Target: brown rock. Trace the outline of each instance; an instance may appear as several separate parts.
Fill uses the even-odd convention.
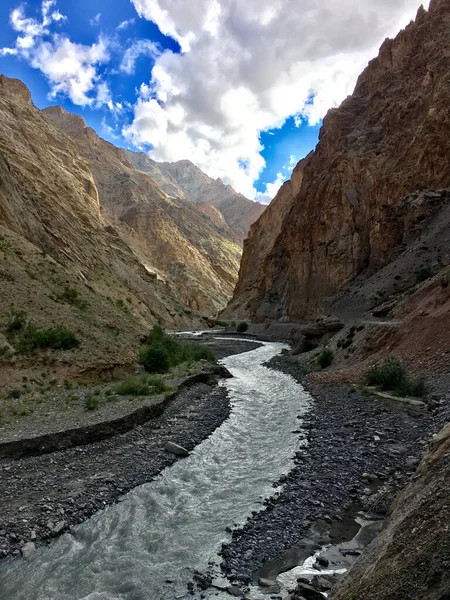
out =
[[[239,279],[234,297],[227,311],[242,312],[258,321],[285,318],[300,321],[325,311],[332,300],[358,275],[374,273],[393,259],[402,243],[408,243],[418,232],[417,226],[445,209],[445,199],[438,200],[425,194],[421,198],[409,196],[413,191],[450,187],[450,69],[450,4],[444,0],[434,0],[428,12],[421,8],[416,20],[401,31],[395,40],[386,40],[375,58],[359,78],[353,95],[346,99],[340,108],[331,110],[324,119],[317,148],[297,167],[302,173],[300,190],[283,187],[269,208],[252,228],[244,250]]]

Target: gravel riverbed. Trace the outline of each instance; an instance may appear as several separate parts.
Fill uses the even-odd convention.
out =
[[[447,386],[441,387],[440,394],[433,396],[434,408],[416,411],[394,401],[384,401],[343,386],[307,386],[296,362],[286,355],[273,358],[269,366],[292,376],[306,387],[313,397],[314,405],[308,417],[299,424],[308,431],[308,447],[299,451],[295,459],[295,468],[274,485],[283,484],[282,491],[266,501],[264,510],[252,515],[243,527],[233,530],[231,541],[222,546],[222,568],[233,581],[247,584],[263,566],[282,557],[288,550],[306,548],[305,540],[311,540],[311,528],[321,522],[339,521],[349,507],[376,510],[383,515],[396,490],[402,487],[411,476],[425,451],[429,440],[450,418],[450,400]],[[378,494],[374,496],[375,487],[379,488]],[[278,568],[283,570],[283,559]]]

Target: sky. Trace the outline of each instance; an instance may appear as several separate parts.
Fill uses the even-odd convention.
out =
[[[329,108],[338,106],[354,88],[358,76],[386,37],[392,37],[415,16],[421,0],[217,0],[28,0],[0,0],[0,73],[21,79],[30,89],[34,103],[40,108],[59,103],[67,110],[81,115],[99,135],[117,145],[147,152],[153,159],[161,161],[191,160],[211,177],[220,178],[248,197],[267,204],[290,174],[295,164],[315,147],[322,120]]]

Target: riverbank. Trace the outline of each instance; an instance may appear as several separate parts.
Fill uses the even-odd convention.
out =
[[[296,360],[285,354],[273,358],[269,366],[288,374],[307,388],[314,400],[314,406],[307,418],[299,422],[308,432],[308,446],[297,453],[293,470],[273,486],[283,485],[281,492],[265,502],[265,510],[251,516],[243,527],[233,530],[231,541],[222,546],[222,568],[231,580],[246,584],[262,575],[273,580],[278,573],[300,563],[320,545],[341,541],[326,534],[338,528],[347,511],[368,510],[384,515],[395,494],[411,477],[431,438],[450,418],[449,400],[444,386],[436,386],[435,409],[418,410],[390,401],[384,401],[350,388],[307,384]],[[317,529],[322,529],[322,538],[317,536]],[[339,535],[345,533],[340,525]]]
[[[164,402],[163,411],[140,423],[135,423],[121,432],[98,439],[93,435],[90,443],[75,444],[70,448],[43,454],[18,458],[4,458],[0,460],[0,557],[18,556],[25,547],[29,549],[41,543],[47,543],[76,524],[81,523],[106,506],[120,501],[128,491],[151,480],[166,467],[174,463],[180,457],[165,450],[170,441],[190,451],[213,432],[229,416],[230,406],[225,389],[217,385],[223,370],[206,367],[204,378],[193,375],[191,385],[186,385],[190,377],[178,380],[183,385],[168,398],[160,398]],[[223,342],[210,340],[210,345],[215,347],[217,356],[236,354],[249,350],[260,344],[228,341]],[[128,402],[128,413],[133,415],[132,405]],[[125,409],[115,406],[121,417]],[[35,421],[35,433],[39,432],[39,422]],[[115,405],[111,403],[109,410],[113,410]]]

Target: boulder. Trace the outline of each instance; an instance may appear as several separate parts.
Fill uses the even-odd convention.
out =
[[[21,553],[23,558],[27,560],[31,558],[35,553],[36,552],[36,548],[34,543],[30,541],[25,544],[21,549]]]
[[[187,450],[183,447],[173,442],[168,442],[166,443],[165,448],[166,451],[179,456],[183,456],[184,457],[189,456],[189,451]]]

